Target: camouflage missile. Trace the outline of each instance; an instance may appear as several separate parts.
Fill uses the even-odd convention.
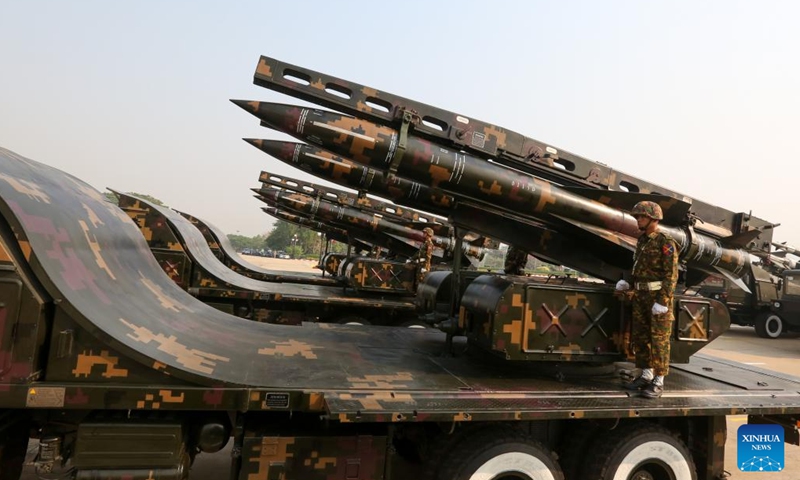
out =
[[[363,195],[359,195],[334,188],[323,186],[282,175],[278,176],[262,170],[258,180],[268,187],[271,186],[304,194],[315,197],[323,198],[328,201],[339,205],[353,207],[363,211],[380,215],[395,222],[410,226],[415,224],[422,228],[427,227],[432,228],[437,235],[450,235],[450,226],[445,224],[441,218],[408,208],[405,208]]]
[[[262,210],[266,213],[275,218],[281,220],[324,234],[330,238],[347,244],[347,232],[343,229],[334,227],[320,222],[316,222],[311,220],[275,207],[263,207]]]
[[[323,200],[299,193],[282,191],[272,188],[262,189],[258,192],[262,197],[292,210],[312,214],[316,217],[345,228],[350,226],[369,231],[381,232],[387,235],[412,241],[417,246],[423,242],[425,237],[422,231],[395,223],[373,214],[368,214],[354,208],[339,205],[335,205]],[[455,238],[433,235],[432,239],[435,247],[447,252],[453,252],[455,245]],[[462,247],[464,255],[475,258],[482,258],[484,253],[482,248],[462,242]]]
[[[572,228],[609,241],[621,235],[632,240],[640,235],[636,220],[624,211],[643,198],[659,202],[666,211],[662,229],[676,240],[687,267],[709,273],[721,273],[746,290],[739,278],[749,270],[750,258],[738,243],[757,237],[759,230],[720,240],[695,232],[690,226],[675,226],[685,224],[690,205],[675,198],[587,189],[563,188],[532,176],[459,151],[453,151],[420,137],[404,134],[395,129],[328,111],[273,103],[233,101],[238,105],[261,119],[265,125],[372,168],[394,171],[397,175],[444,191],[461,198],[467,198],[541,220],[561,228]],[[737,247],[724,246],[722,241],[728,241]]]
[[[658,194],[682,200],[688,197],[661,185],[654,184],[642,179],[511,130],[470,116],[429,105],[375,88],[261,55],[253,79],[254,84],[358,118],[390,127],[405,126],[413,129],[413,135],[432,140],[435,144],[485,158],[563,186],[582,187],[612,192],[619,191]],[[735,212],[691,198],[692,216],[700,221],[693,226],[696,230],[716,238],[722,238],[755,229],[762,230],[747,249],[766,251],[772,238],[771,223],[744,212]]]
[[[408,258],[417,253],[419,246],[408,242],[399,240],[383,233],[365,229],[360,229],[351,225],[346,228],[342,228],[306,211],[291,210],[272,199],[259,194],[254,197],[281,213],[285,217],[296,218],[317,223],[335,231],[342,232],[343,236],[331,237],[332,239],[346,243],[352,244],[355,248],[365,251],[371,250],[371,246],[379,246],[400,257]],[[251,189],[257,193],[262,190],[256,189]]]
[[[321,233],[329,239],[346,244],[350,243],[358,251],[371,251],[372,245],[363,241],[349,237],[347,231],[319,222],[314,221],[275,207],[267,207],[262,207],[263,212],[275,218],[305,228]]]
[[[366,191],[377,196],[388,199],[397,204],[422,210],[439,215],[447,216],[453,203],[452,196],[415,182],[394,176],[389,178],[381,171],[361,165],[317,147],[300,143],[257,139],[243,139],[249,143],[275,158],[318,177],[346,187],[361,191]]]

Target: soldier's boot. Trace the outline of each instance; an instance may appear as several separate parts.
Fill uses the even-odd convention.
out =
[[[650,399],[656,399],[661,397],[663,393],[663,389],[664,389],[663,385],[656,384],[655,382],[651,382],[645,388],[641,390],[640,395],[645,398]]]
[[[646,379],[641,375],[630,381],[623,382],[622,386],[626,389],[634,391],[641,390],[652,384],[652,380]]]

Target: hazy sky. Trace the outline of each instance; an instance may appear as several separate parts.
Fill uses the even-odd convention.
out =
[[[234,233],[252,235],[268,231],[271,221],[250,194],[262,169],[315,181],[242,142],[241,137],[286,138],[259,126],[257,119],[227,101],[232,98],[301,103],[252,84],[253,71],[262,54],[491,122],[702,200],[781,224],[775,239],[800,245],[800,177],[797,167],[800,151],[800,2],[754,1],[459,1],[302,1],[202,2],[18,1],[0,0],[0,145],[73,174],[97,187],[148,193]]]

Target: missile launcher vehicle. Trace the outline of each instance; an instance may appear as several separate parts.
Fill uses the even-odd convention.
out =
[[[520,276],[476,274],[464,282],[460,267],[462,242],[455,240],[453,272],[430,272],[418,291],[432,291],[433,304],[450,294],[447,333],[429,329],[355,327],[317,323],[289,326],[256,322],[224,313],[199,301],[167,276],[135,222],[89,185],[61,171],[0,148],[0,363],[0,416],[0,479],[18,480],[30,437],[39,440],[34,466],[39,473],[77,479],[180,480],[191,478],[191,461],[233,442],[229,480],[417,479],[422,480],[640,478],[723,479],[727,415],[747,415],[749,423],[780,430],[787,444],[800,444],[800,378],[710,357],[697,350],[724,331],[730,318],[725,305],[715,299],[676,297],[675,352],[666,395],[651,401],[621,388],[618,368],[624,368],[626,305],[613,302],[611,285],[574,279],[557,284]],[[376,166],[386,179],[415,180],[453,199],[447,214],[458,240],[466,230],[490,236],[613,282],[630,267],[629,251],[634,234],[625,207],[657,190],[670,214],[666,224],[681,242],[685,284],[696,285],[711,272],[737,282],[752,269],[749,252],[771,241],[771,224],[704,204],[506,130],[262,56],[255,82],[342,111],[357,118],[302,108],[238,102],[273,128],[283,129],[350,160]],[[209,258],[219,263],[201,234],[186,221]],[[176,229],[182,247],[189,243],[182,227]],[[333,126],[339,134],[335,143],[326,134]],[[611,192],[625,181],[630,192]]]
[[[201,232],[189,221],[175,211],[129,194],[117,193],[120,208],[127,213],[138,226],[164,272],[179,286],[208,304],[229,314],[261,322],[297,325],[304,321],[314,321],[393,325],[400,325],[415,319],[415,307],[412,299],[395,296],[387,297],[375,294],[349,294],[332,279],[314,275],[288,274],[270,276],[272,281],[260,281],[232,270],[214,256]],[[403,287],[402,292],[408,292],[410,287]],[[395,293],[398,288],[387,290]]]

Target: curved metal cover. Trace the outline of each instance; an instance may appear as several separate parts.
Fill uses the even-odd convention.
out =
[[[389,329],[380,337],[354,327],[325,326],[289,327],[257,323],[224,314],[200,302],[178,287],[163,273],[135,224],[119,209],[86,183],[61,171],[30,160],[0,148],[0,212],[9,223],[24,251],[31,251],[28,260],[33,271],[53,298],[78,324],[121,353],[147,366],[189,381],[215,386],[225,385],[278,386],[285,388],[341,388],[359,384],[359,379],[401,379],[405,388],[452,387],[460,383],[433,365],[426,356],[402,354],[385,356],[379,361],[364,361],[363,348],[397,352],[412,339],[432,335],[428,332]]]

